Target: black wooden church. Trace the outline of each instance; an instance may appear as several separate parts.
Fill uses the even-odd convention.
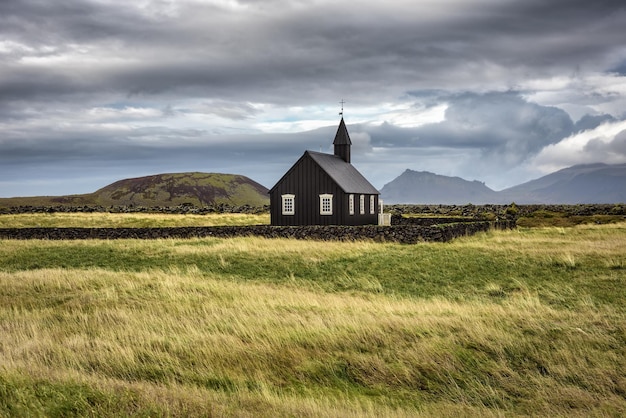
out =
[[[351,163],[351,141],[342,116],[334,141],[334,155],[306,150],[302,156],[269,191],[270,199],[271,225],[355,225],[378,224],[379,193]]]

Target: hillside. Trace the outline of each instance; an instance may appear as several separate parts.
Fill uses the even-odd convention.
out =
[[[609,165],[601,163],[572,166],[532,181],[497,192],[489,188],[479,181],[469,181],[456,177],[449,177],[426,172],[407,170],[398,177],[385,185],[381,190],[381,198],[387,203],[422,204],[503,204],[514,202],[521,204],[577,204],[622,203],[626,202],[626,164]]]
[[[261,206],[269,203],[268,189],[245,176],[230,174],[192,172],[188,173],[162,174],[121,180],[104,187],[92,193],[80,195],[9,198],[0,198],[0,207],[27,205],[44,206],[66,205],[71,206],[93,205],[106,206],[177,206],[183,204],[190,204],[196,206],[223,204],[238,205]]]
[[[499,193],[505,200],[521,203],[560,204],[595,203],[621,203],[626,202],[626,164],[610,165],[599,163],[596,164],[579,165],[566,168],[529,182],[504,190]]]
[[[452,177],[440,175],[425,171],[419,172],[408,169],[390,183],[385,184],[381,190],[381,198],[387,203],[424,204],[458,204],[494,202],[498,199],[497,193],[478,181],[468,181],[458,177]]]

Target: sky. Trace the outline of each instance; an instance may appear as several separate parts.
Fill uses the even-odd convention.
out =
[[[322,0],[4,0],[0,2],[0,197],[78,194],[89,193],[118,180],[155,174],[193,171],[241,174],[271,188],[306,150],[331,152],[342,104],[352,143],[352,162],[378,190],[408,169],[482,181],[494,190],[504,189],[578,163],[626,163],[626,3],[622,0],[403,0],[342,2]]]

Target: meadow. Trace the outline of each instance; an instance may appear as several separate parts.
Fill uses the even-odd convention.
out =
[[[92,213],[52,212],[54,213],[39,213],[5,214],[0,215],[0,228],[47,227],[51,228],[68,227],[76,228],[80,227],[89,228],[105,227],[114,228],[147,228],[172,227],[221,226],[235,226],[265,224],[271,223],[269,214],[218,213],[203,215],[184,214],[126,213],[110,213],[106,212]]]
[[[0,241],[0,416],[466,416],[624,416],[626,407],[626,222],[607,225],[533,228],[489,232],[444,243],[409,245],[366,242],[327,242],[253,238],[168,240]]]

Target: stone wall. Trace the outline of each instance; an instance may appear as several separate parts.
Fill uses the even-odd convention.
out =
[[[385,206],[385,212],[391,213],[394,217],[404,215],[427,215],[444,219],[450,222],[450,218],[472,218],[476,220],[508,219],[511,215],[526,216],[539,210],[550,211],[573,215],[585,216],[594,215],[626,215],[626,204],[589,204],[567,205],[456,205],[407,205],[393,204]],[[67,205],[49,206],[24,206],[0,207],[0,214],[44,213],[67,212],[97,212],[120,213],[152,213],[185,214],[236,213],[269,213],[269,205],[259,207],[245,206],[236,206],[224,204],[199,207],[191,205],[181,205],[173,207],[114,206],[105,207],[96,205],[74,206]]]
[[[202,215],[216,213],[237,213],[254,214],[269,213],[269,205],[261,206],[255,206],[243,205],[239,206],[224,204],[209,205],[200,207],[182,204],[182,205],[167,207],[163,207],[127,206],[110,206],[106,207],[98,205],[73,206],[69,205],[43,206],[22,206],[0,207],[0,214],[54,213],[151,213],[174,214],[191,214]]]
[[[476,222],[480,220],[473,218],[451,217],[406,217],[401,215],[393,214],[391,216],[391,225],[402,225],[425,226],[439,225],[443,224]]]
[[[151,239],[213,237],[223,238],[245,236],[258,236],[268,238],[282,238],[342,241],[371,240],[378,242],[395,242],[409,244],[431,241],[445,242],[458,237],[469,235],[495,228],[500,229],[513,228],[515,223],[504,221],[498,222],[478,221],[425,226],[411,225],[373,226],[273,226],[267,225],[245,226],[183,227],[157,228],[0,228],[0,239],[38,239],[61,240],[92,239]]]
[[[548,211],[579,216],[604,215],[626,215],[626,203],[616,204],[572,204],[568,205],[564,204],[539,204],[517,205],[513,203],[509,205],[497,205],[493,204],[479,205],[409,205],[393,204],[385,206],[385,211],[398,215],[419,214],[426,214],[430,216],[471,217],[478,219],[482,218],[497,217],[501,219],[507,218],[511,215],[522,216],[527,216],[537,211]]]

